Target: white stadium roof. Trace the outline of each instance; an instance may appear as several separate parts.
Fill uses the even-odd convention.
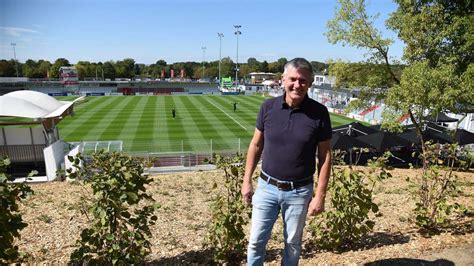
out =
[[[59,101],[52,97],[46,94],[34,91],[26,90],[19,90],[21,91],[16,91],[0,96],[0,116],[20,117],[37,119],[38,118],[51,118],[60,116],[68,109],[72,106],[75,101]]]

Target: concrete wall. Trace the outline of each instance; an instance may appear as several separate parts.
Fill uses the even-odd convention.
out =
[[[52,181],[56,179],[56,171],[61,168],[61,165],[64,161],[64,144],[63,142],[59,140],[44,149],[44,154],[46,170],[47,179],[48,181]]]

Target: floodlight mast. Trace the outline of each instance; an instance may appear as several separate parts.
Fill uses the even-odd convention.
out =
[[[218,64],[219,68],[219,84],[221,84],[221,45],[222,37],[224,37],[223,33],[217,33],[219,38],[219,66]]]
[[[13,46],[14,58],[15,62],[16,76],[19,77],[19,73],[18,68],[16,56],[16,51],[15,49],[16,43],[11,43],[12,48]]]
[[[239,35],[241,35],[241,30],[240,32],[241,25],[234,25],[235,30],[234,34],[236,35],[236,39],[237,43],[236,48],[236,69],[235,77],[236,85],[239,85],[238,74],[239,70],[238,59],[238,51],[239,39]]]
[[[201,47],[201,48],[203,52],[203,56],[202,71],[202,78],[200,79],[204,79],[205,71],[205,65],[204,67],[205,59],[205,53],[206,47]]]

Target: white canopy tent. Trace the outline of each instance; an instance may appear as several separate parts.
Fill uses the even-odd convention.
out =
[[[269,86],[275,86],[279,85],[276,81],[272,80],[266,80],[262,82],[262,85]]]

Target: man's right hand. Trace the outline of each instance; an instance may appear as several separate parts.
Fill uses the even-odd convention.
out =
[[[243,182],[242,188],[241,191],[243,202],[247,205],[251,205],[252,201],[253,189],[252,183],[250,182]]]

